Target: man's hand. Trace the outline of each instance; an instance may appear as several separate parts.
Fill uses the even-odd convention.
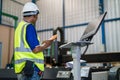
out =
[[[57,38],[57,34],[55,35],[54,35],[48,40],[55,40]]]
[[[33,52],[36,53],[42,51],[48,47],[50,46],[53,41],[54,40],[46,40],[44,41],[43,41],[41,45],[36,46],[34,50],[33,48]]]
[[[46,46],[52,45],[51,44],[53,40],[46,40],[42,42],[41,46],[47,45]]]

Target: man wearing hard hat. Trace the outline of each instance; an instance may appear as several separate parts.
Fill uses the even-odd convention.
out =
[[[57,35],[53,35],[50,39],[45,41],[41,44],[38,42],[40,42],[35,29],[35,24],[38,17],[39,12],[40,12],[36,4],[32,3],[33,2],[29,2],[25,4],[22,11],[23,16],[23,20],[19,23],[15,31],[14,44],[14,49],[15,53],[14,53],[15,69],[15,73],[17,74],[18,80],[40,80],[42,73],[44,70],[44,56],[42,51],[47,48],[47,47],[51,45],[52,41],[57,38]]]

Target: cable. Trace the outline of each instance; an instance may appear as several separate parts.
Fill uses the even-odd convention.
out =
[[[91,41],[93,37],[93,35],[89,37],[83,40],[87,41]],[[87,46],[82,55],[84,56],[90,44],[86,44],[86,46]]]
[[[84,56],[89,46],[90,45],[87,45],[82,55]]]

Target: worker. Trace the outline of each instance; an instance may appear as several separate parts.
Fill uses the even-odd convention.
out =
[[[40,12],[40,11],[37,6],[37,5],[31,2],[27,2],[24,6],[22,11],[23,19],[21,21],[18,25],[15,31],[14,44],[14,56],[15,68],[14,66],[15,72],[17,75],[18,80],[40,80],[43,72],[44,70],[44,55],[42,51],[45,49],[50,46],[54,39],[55,40],[57,37],[57,35],[53,35],[50,39],[43,41],[43,43],[41,43],[39,38],[38,38],[35,27],[36,20],[37,22],[38,15]]]

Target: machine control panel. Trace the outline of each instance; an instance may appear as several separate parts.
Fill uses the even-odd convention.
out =
[[[57,76],[57,78],[70,78],[71,72],[72,71],[58,71]]]

